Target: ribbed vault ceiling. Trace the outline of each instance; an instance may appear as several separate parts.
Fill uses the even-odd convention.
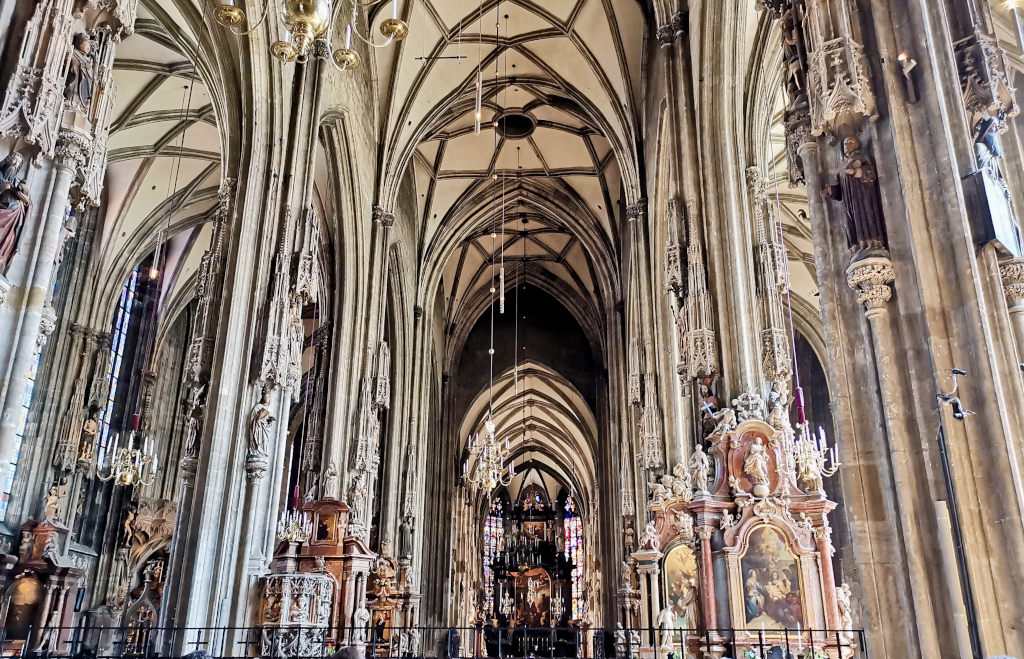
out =
[[[459,437],[463,448],[471,433],[484,433],[484,423],[488,417],[488,408],[493,396],[492,413],[498,439],[503,442],[507,439],[510,445],[510,456],[516,461],[518,476],[510,483],[509,492],[518,492],[524,480],[529,479],[531,470],[539,470],[575,492],[590,493],[596,480],[597,425],[593,414],[577,390],[560,374],[537,362],[526,362],[497,376],[492,388],[484,388],[474,400],[461,424]]]
[[[568,0],[551,4],[522,0],[486,0],[481,4],[465,0],[418,0],[399,9],[413,28],[410,37],[396,48],[377,49],[377,66],[382,78],[380,102],[385,170],[382,194],[386,197],[408,171],[415,177],[422,244],[429,249],[451,224],[470,221],[482,228],[491,225],[479,200],[515,194],[528,182],[584,217],[591,231],[611,243],[614,239],[623,178],[635,182],[638,106],[644,22],[641,6],[634,0]],[[494,121],[510,113],[522,114],[535,126],[530,135],[514,139],[495,130]],[[549,254],[560,254],[565,238],[554,231],[529,240],[534,247]],[[483,74],[481,132],[474,132],[477,68]],[[433,258],[447,259],[450,246],[440,246]],[[545,224],[554,228],[560,218],[548,216]],[[453,279],[445,281],[452,294]]]
[[[107,202],[102,220],[103,271],[113,280],[121,279],[158,241],[167,241],[164,300],[172,300],[197,269],[202,254],[209,245],[209,214],[216,205],[221,175],[220,140],[209,95],[200,78],[194,74],[193,64],[163,26],[174,6],[160,7],[162,18],[160,22],[145,5],[140,5],[135,33],[119,44],[113,72],[116,96],[109,141],[109,165],[106,183]]]

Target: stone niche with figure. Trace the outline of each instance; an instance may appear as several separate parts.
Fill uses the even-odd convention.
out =
[[[836,507],[822,492],[821,479],[809,473],[821,465],[821,445],[807,435],[799,436],[787,425],[776,427],[764,421],[764,413],[748,413],[743,421],[718,428],[695,450],[687,464],[678,465],[653,484],[648,509],[654,516],[633,556],[638,574],[649,576],[643,587],[651,602],[653,634],[645,642],[667,653],[686,647],[686,656],[739,656],[760,644],[786,646],[798,656],[823,652],[834,659],[854,653],[848,586],[836,586],[831,559],[833,552],[827,515]]]

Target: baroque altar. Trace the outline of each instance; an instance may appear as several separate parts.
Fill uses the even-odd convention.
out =
[[[698,648],[716,647],[715,655],[758,657],[774,645],[788,647],[800,657],[847,657],[854,653],[849,586],[836,584],[832,562],[833,550],[828,515],[837,505],[826,497],[822,487],[825,447],[807,432],[797,436],[787,423],[768,423],[760,410],[739,416],[744,420],[720,424],[707,438],[708,451],[697,445],[687,464],[680,464],[652,485],[648,509],[653,515],[632,558],[643,600],[651,603],[647,616],[652,630],[642,644],[657,649],[656,656],[685,647],[687,656],[700,656]]]

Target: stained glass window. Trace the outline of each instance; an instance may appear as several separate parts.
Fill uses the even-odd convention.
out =
[[[114,317],[107,375],[109,385],[106,405],[100,416],[99,439],[99,447],[97,456],[98,464],[102,464],[110,442],[109,436],[111,419],[120,376],[125,345],[133,309],[138,281],[139,270],[136,266],[122,290]]]
[[[503,515],[503,509],[500,501],[495,501],[485,521],[483,542],[484,548],[483,564],[485,595],[485,606],[490,615],[494,616],[494,576],[492,565],[500,550],[504,534]]]
[[[2,495],[0,499],[0,521],[5,517],[8,507],[16,469],[19,460],[28,418],[29,411],[33,397],[39,363],[42,351],[37,351],[33,359],[27,376],[26,387],[22,397],[21,405],[15,439],[10,456],[10,466],[3,484]]]
[[[582,522],[571,495],[566,500],[563,526],[565,557],[573,566],[571,574],[572,618],[576,620],[582,619],[584,602],[583,584],[584,554],[584,544],[582,530]]]

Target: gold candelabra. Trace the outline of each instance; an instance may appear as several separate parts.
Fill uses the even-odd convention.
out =
[[[496,438],[495,427],[490,418],[485,423],[485,433],[483,438],[477,433],[470,436],[467,446],[470,454],[463,467],[463,476],[466,482],[476,484],[489,492],[499,485],[508,486],[515,474],[515,462],[511,460],[507,468],[505,464],[509,451],[509,443],[507,438],[503,443]]]
[[[280,0],[278,14],[279,21],[288,34],[288,40],[273,42],[270,47],[271,55],[284,62],[306,62],[310,49],[316,40],[322,39],[332,48],[332,27],[336,25],[344,3],[331,0]],[[393,42],[402,40],[408,36],[409,26],[397,16],[397,0],[391,0],[391,16],[381,22],[379,29],[386,40],[382,43],[376,43],[370,34],[363,34],[358,27],[359,8],[368,9],[387,0],[371,0],[367,2],[348,0],[351,7],[350,17],[345,27],[345,46],[333,50],[330,59],[340,71],[356,68],[360,61],[359,55],[352,47],[353,35],[373,47],[385,47]],[[245,11],[233,3],[238,0],[232,0],[232,4],[221,4],[215,10],[214,16],[218,23],[240,35],[246,35],[258,28],[270,15],[271,0],[264,0],[262,15],[257,21],[246,28],[248,21]]]
[[[132,430],[129,435],[127,447],[118,448],[119,435],[115,435],[113,446],[106,454],[107,474],[103,476],[101,464],[97,464],[97,477],[102,481],[106,482],[112,480],[119,486],[148,485],[155,481],[158,469],[158,458],[153,452],[153,442],[148,438],[143,441],[141,448],[135,448],[135,439],[136,431]]]
[[[804,424],[797,439],[795,440],[793,449],[797,476],[811,491],[821,491],[823,484],[823,478],[832,477],[841,465],[838,455],[838,442],[829,448],[823,428],[819,428],[816,434],[811,433],[807,424]]]
[[[276,536],[278,540],[291,543],[302,543],[307,541],[311,537],[313,529],[311,520],[308,514],[299,510],[292,509],[284,512],[278,520]]]

